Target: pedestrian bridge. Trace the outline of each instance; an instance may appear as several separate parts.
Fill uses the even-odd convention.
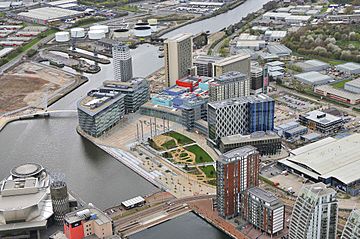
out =
[[[69,109],[65,109],[67,110],[48,110],[38,111],[24,115],[20,116],[19,119],[28,119],[42,117],[70,117],[77,116],[77,110]]]

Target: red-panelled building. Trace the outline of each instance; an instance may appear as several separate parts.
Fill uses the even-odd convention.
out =
[[[194,76],[189,76],[176,80],[176,85],[187,88],[189,88],[191,93],[197,86],[198,86],[201,81],[201,78]]]
[[[220,215],[225,218],[232,218],[240,214],[240,207],[241,193],[248,189],[259,185],[259,169],[260,155],[254,146],[246,146],[232,150],[220,156],[219,160],[217,162],[217,208]]]

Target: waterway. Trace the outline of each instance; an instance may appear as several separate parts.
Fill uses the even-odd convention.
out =
[[[76,116],[72,115],[56,118],[40,119],[13,122],[6,126],[0,133],[0,178],[6,177],[13,166],[28,162],[34,162],[39,163],[50,170],[63,172],[66,176],[66,180],[70,189],[75,192],[85,201],[90,202],[103,209],[119,203],[124,200],[139,195],[143,195],[154,192],[157,188],[98,148],[78,135],[75,130],[78,123]],[[193,214],[187,214],[182,217],[170,221],[135,235],[131,238],[174,238],[195,238],[199,239],[216,238],[222,239],[228,237]],[[221,29],[233,23],[240,21],[242,17],[253,11],[260,9],[263,4],[270,0],[248,0],[247,2],[233,10],[213,18],[192,24],[176,30],[166,35],[167,37],[182,32],[196,33],[209,30],[213,32]],[[101,65],[102,71],[94,75],[88,75],[89,81],[61,99],[50,107],[50,109],[76,109],[76,102],[90,90],[100,86],[104,80],[113,79],[112,63],[107,65]],[[146,76],[163,66],[163,59],[158,57],[157,47],[145,44],[132,51],[134,76]]]
[[[224,28],[229,26],[242,20],[242,18],[246,16],[250,13],[255,12],[262,8],[264,4],[271,0],[247,0],[246,2],[239,6],[225,13],[217,15],[217,16],[200,21],[181,27],[162,36],[162,38],[168,38],[176,35],[180,33],[190,33],[194,35],[203,32],[210,31],[210,33],[216,32]]]

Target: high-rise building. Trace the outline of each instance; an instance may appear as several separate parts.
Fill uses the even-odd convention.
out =
[[[128,46],[122,43],[118,43],[113,45],[112,50],[113,57],[114,75],[114,80],[119,81],[125,82],[130,80],[133,76],[132,69],[132,60],[129,48]]]
[[[289,234],[289,239],[333,239],[337,238],[337,226],[338,204],[336,197],[336,190],[329,188],[323,183],[318,183],[304,186],[299,193],[292,212],[292,216],[290,221]]]
[[[142,78],[133,78],[127,82],[111,81],[103,81],[103,85],[105,89],[114,90],[121,93],[125,95],[124,99],[125,109],[125,113],[131,113],[135,112],[139,109],[141,105],[145,104],[150,98],[150,90],[149,83],[146,79]]]
[[[357,209],[353,210],[348,218],[344,229],[343,230],[342,234],[341,239],[356,239],[360,238],[360,209]]]
[[[250,77],[250,55],[243,54],[239,54],[237,55],[231,56],[218,61],[214,64],[214,77],[218,77],[228,72],[233,71],[237,71],[247,75],[247,77]]]
[[[240,215],[241,197],[241,193],[252,187],[258,186],[259,182],[259,170],[260,156],[255,147],[250,146],[246,146],[228,152],[220,156],[217,162],[217,208],[219,215],[225,218],[231,218]]]
[[[100,210],[96,208],[88,206],[90,207],[80,209],[76,211],[66,214],[64,220],[64,233],[67,239],[80,239],[87,238],[91,236],[96,236],[93,238],[107,238],[113,236],[113,230],[112,219],[106,214]]]
[[[250,95],[250,79],[245,74],[238,72],[232,71],[224,74],[214,79],[213,81],[209,82],[209,102],[218,101],[229,99]]]
[[[273,99],[265,95],[261,94],[257,96],[249,96],[243,97],[208,103],[208,138],[213,145],[217,145],[221,137],[229,136],[239,134],[247,134],[259,131],[272,131],[274,127],[274,107],[275,103]]]
[[[99,89],[90,91],[87,95],[79,101],[77,105],[79,121],[80,128],[88,134],[92,136],[97,137],[101,135],[110,128],[122,119],[125,113],[125,108],[124,99],[125,95],[112,89],[107,89],[101,88]]]
[[[50,188],[50,190],[55,221],[63,223],[64,215],[70,212],[69,201],[67,186],[65,182],[61,180],[55,180],[51,183]]]
[[[251,93],[257,95],[255,94],[263,93],[263,80],[264,82],[263,75],[263,70],[261,67],[255,66],[251,66],[251,71],[250,69],[251,77]]]
[[[269,192],[257,187],[253,187],[244,192],[242,195],[241,204],[242,202],[241,210],[241,214],[244,219],[255,227],[269,234],[269,235],[273,235],[279,232],[284,229],[285,221],[285,207],[283,203],[273,194]]]
[[[172,86],[176,84],[176,80],[184,77],[188,75],[188,71],[192,66],[192,52],[193,46],[192,39],[192,35],[184,33],[185,34],[179,34],[164,41],[165,68],[165,75],[168,86]]]
[[[194,67],[195,66],[197,71],[197,75],[200,76],[213,77],[214,75],[214,64],[218,61],[222,60],[223,59],[222,57],[205,55],[198,55],[194,58],[193,63]]]

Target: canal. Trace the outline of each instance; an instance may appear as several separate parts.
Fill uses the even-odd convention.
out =
[[[0,178],[6,177],[13,166],[28,162],[37,162],[52,171],[59,171],[65,174],[68,187],[86,201],[91,202],[100,208],[105,209],[137,195],[144,195],[159,190],[138,175],[89,142],[78,135],[75,130],[78,123],[76,115],[62,116],[64,117],[30,120],[13,122],[5,127],[0,133]],[[193,214],[190,213],[135,235],[130,238],[172,238],[176,239],[183,235],[190,235],[181,238],[195,238],[199,239],[216,238],[228,238],[227,236]],[[213,18],[185,26],[167,34],[166,38],[181,32],[196,33],[207,30],[214,32],[240,20],[249,13],[257,10],[269,0],[249,0],[237,8]],[[90,90],[100,86],[104,80],[113,79],[112,63],[107,65],[100,65],[102,69],[98,74],[88,75],[89,81],[51,106],[50,109],[76,109],[76,102]],[[146,44],[132,50],[134,76],[146,76],[163,66],[163,59],[158,57],[157,47]]]

